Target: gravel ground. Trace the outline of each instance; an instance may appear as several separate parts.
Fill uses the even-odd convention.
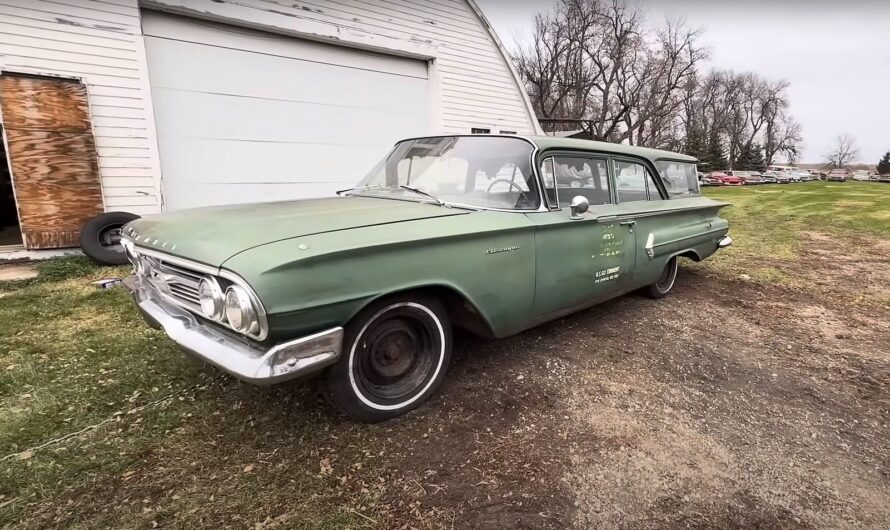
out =
[[[821,276],[821,287],[809,292],[712,275],[705,267],[686,268],[673,295],[659,302],[631,295],[505,340],[488,342],[466,339],[440,395],[411,420],[400,420],[398,450],[390,462],[392,487],[388,491],[393,526],[555,528],[890,528],[890,310],[855,303],[865,291],[881,288],[856,278],[888,281],[887,268],[873,267],[883,247],[876,243],[857,260],[844,258],[842,273],[832,274],[837,249],[825,245],[804,255],[798,264],[801,276]],[[870,267],[866,277],[851,273],[857,264]]]

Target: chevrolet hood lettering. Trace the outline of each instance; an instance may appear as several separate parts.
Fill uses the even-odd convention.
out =
[[[216,267],[238,253],[269,243],[316,234],[384,224],[392,224],[429,218],[469,214],[471,211],[447,208],[427,203],[350,196],[345,197],[200,208],[167,213],[162,216],[148,216],[134,221],[127,226],[125,233],[133,238],[137,244],[154,250],[165,251]],[[151,243],[156,240],[174,245],[166,249]]]

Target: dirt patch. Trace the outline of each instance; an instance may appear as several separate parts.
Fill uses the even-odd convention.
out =
[[[650,307],[648,300],[628,299],[616,305],[629,311],[604,315],[592,328],[624,322],[625,337],[608,338],[599,348],[625,353],[615,358],[592,354],[582,361],[585,384],[577,386],[568,401],[582,438],[594,441],[574,452],[573,467],[568,476],[578,494],[576,524],[580,527],[614,528],[665,527],[832,527],[855,525],[879,528],[890,524],[888,450],[878,441],[890,436],[886,421],[890,404],[890,364],[886,355],[890,336],[884,328],[863,328],[848,340],[842,321],[856,316],[848,308],[823,306],[816,300],[747,283],[718,282],[690,273],[675,297]],[[787,311],[796,301],[804,311]]]
[[[890,427],[890,314],[803,292],[745,281],[731,281],[684,269],[682,283],[672,296],[658,302],[632,295],[500,342],[467,342],[441,395],[407,431],[401,425],[400,447],[389,461],[391,485],[387,495],[393,523],[423,522],[422,527],[527,528],[823,528],[849,527],[882,528],[890,526]]]
[[[36,268],[32,265],[24,265],[16,264],[14,265],[0,265],[0,281],[15,281],[31,279],[38,275]]]

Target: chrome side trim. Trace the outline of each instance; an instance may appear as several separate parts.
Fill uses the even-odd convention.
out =
[[[124,285],[130,292],[149,324],[155,324],[164,330],[171,339],[184,349],[200,359],[216,366],[242,380],[259,385],[269,385],[289,380],[315,372],[336,362],[341,354],[344,331],[342,327],[336,327],[308,336],[281,343],[267,349],[225,332],[196,318],[192,313],[158,295],[157,289],[143,278],[133,275],[124,280]]]
[[[714,229],[703,232],[677,238],[669,240],[654,244],[653,248],[657,248],[665,246],[672,245],[684,242],[692,239],[696,239],[706,237],[716,233],[725,232],[726,228],[721,228],[719,229]]]
[[[654,235],[651,231],[648,235],[647,240],[645,245],[645,249],[648,257],[651,261],[655,257],[654,252]]]

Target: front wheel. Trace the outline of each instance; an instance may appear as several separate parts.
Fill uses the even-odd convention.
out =
[[[678,259],[676,256],[669,259],[657,281],[646,288],[647,294],[651,297],[657,299],[665,297],[673,287],[676,281],[678,270]]]
[[[419,406],[434,392],[443,379],[450,361],[452,345],[451,324],[444,307],[437,300],[421,295],[399,295],[374,304],[357,315],[347,326],[341,356],[337,363],[328,371],[325,384],[329,398],[337,407],[353,419],[366,422],[378,422],[398,416]]]

